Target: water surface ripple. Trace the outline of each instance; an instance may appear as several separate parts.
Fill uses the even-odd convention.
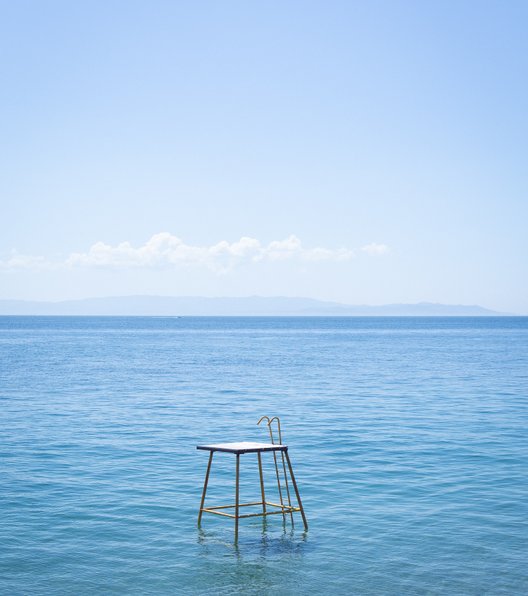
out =
[[[0,317],[0,453],[2,464],[0,479],[0,594],[438,594],[528,594],[527,548],[528,396],[528,318],[268,318]],[[195,450],[196,443],[266,438],[256,422],[262,414],[280,415],[310,525],[309,533],[283,526],[281,516],[242,521],[239,547],[232,545],[232,521],[214,516],[205,516],[201,532],[195,526],[207,455]],[[211,478],[210,503],[233,500],[234,457],[218,454]],[[255,457],[242,456],[242,499],[258,500],[258,474]],[[266,482],[273,497],[271,458],[265,469]]]

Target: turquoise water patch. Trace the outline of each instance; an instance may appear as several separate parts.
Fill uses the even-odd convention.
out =
[[[528,545],[528,436],[528,318],[202,318],[94,317],[0,317],[1,499],[0,538],[0,592],[7,594],[121,593],[138,594],[353,594],[522,594],[528,591],[525,557]],[[195,449],[196,444],[246,440],[266,441],[266,431],[255,424],[262,414],[280,415],[310,526],[305,533],[298,513],[294,530],[278,516],[241,520],[239,546],[233,544],[233,521],[209,514],[198,530],[196,520],[208,455]],[[216,454],[207,499],[210,504],[234,502],[234,456]],[[241,455],[242,498],[259,500],[258,470],[254,454]],[[265,482],[272,492],[274,470],[271,456],[265,458]]]

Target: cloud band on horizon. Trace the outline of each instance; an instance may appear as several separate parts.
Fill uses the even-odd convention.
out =
[[[0,269],[49,269],[87,267],[122,268],[136,267],[143,268],[153,268],[183,266],[204,266],[217,273],[227,272],[238,264],[247,263],[290,261],[309,263],[332,262],[344,262],[352,260],[360,252],[373,256],[386,254],[390,250],[385,244],[371,243],[358,249],[341,248],[335,249],[321,247],[305,248],[297,236],[291,235],[283,240],[274,240],[265,245],[257,239],[245,236],[232,243],[224,240],[209,246],[189,245],[178,237],[167,232],[161,232],[154,235],[144,244],[136,248],[128,241],[113,246],[100,241],[94,244],[85,252],[74,252],[63,261],[53,261],[41,256],[22,255],[14,251],[9,258],[0,261]]]

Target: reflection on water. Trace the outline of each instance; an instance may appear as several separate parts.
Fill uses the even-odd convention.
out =
[[[214,575],[214,587],[221,593],[228,593],[231,589],[245,593],[264,593],[273,591],[279,593],[297,592],[302,591],[302,587],[293,585],[284,570],[302,563],[303,558],[309,547],[308,532],[285,531],[278,535],[267,533],[265,522],[259,533],[254,526],[251,533],[237,544],[225,540],[225,535],[221,537],[215,532],[198,530],[198,542],[202,548],[201,557],[204,563]]]

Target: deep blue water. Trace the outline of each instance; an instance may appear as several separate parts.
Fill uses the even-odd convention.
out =
[[[527,594],[528,586],[528,318],[254,318],[0,317],[0,594]],[[265,431],[255,424],[261,415],[280,415],[310,526],[306,534],[298,517],[294,531],[277,516],[242,520],[239,545],[233,545],[233,520],[208,515],[199,532],[195,523],[208,454],[194,449],[198,443],[243,440],[266,440]],[[233,501],[234,456],[221,453],[213,464],[208,505]],[[242,500],[259,500],[258,471],[254,455],[241,456]],[[264,476],[272,493],[272,458],[267,458]]]

